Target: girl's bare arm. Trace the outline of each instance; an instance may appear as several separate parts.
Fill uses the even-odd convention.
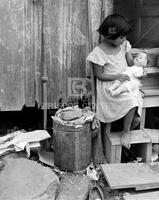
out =
[[[134,62],[132,61],[134,60],[132,54],[129,52],[127,52],[126,55],[126,61],[127,59],[128,66],[132,66]]]
[[[118,80],[122,82],[127,81],[125,80],[130,80],[129,76],[124,74],[104,74],[104,68],[103,66],[95,65],[94,67],[94,71],[95,77],[96,77],[101,80],[104,81],[111,81]]]

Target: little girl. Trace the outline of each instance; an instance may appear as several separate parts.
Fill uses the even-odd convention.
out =
[[[119,119],[124,117],[124,122],[121,140],[122,144],[127,147],[130,147],[130,128],[132,128],[134,124],[132,123],[134,119],[140,119],[138,118],[134,118],[134,115],[141,116],[142,100],[140,92],[137,98],[129,92],[122,93],[117,96],[113,96],[109,93],[106,92],[106,88],[108,89],[111,85],[113,81],[118,80],[122,83],[130,80],[129,76],[123,73],[129,65],[133,65],[133,58],[129,52],[131,48],[130,43],[126,39],[126,35],[131,32],[131,28],[126,18],[118,14],[112,14],[107,17],[99,27],[98,31],[104,38],[103,42],[96,46],[93,50],[88,56],[87,59],[95,64],[94,68],[94,72],[97,80],[96,84],[97,96],[97,100],[96,113],[97,117],[101,122],[108,123],[113,122]]]

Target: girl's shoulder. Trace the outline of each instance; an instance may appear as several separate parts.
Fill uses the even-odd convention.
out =
[[[108,63],[110,63],[110,61],[117,59],[118,55],[120,56],[122,54],[120,54],[121,52],[125,55],[126,52],[130,51],[131,47],[130,43],[127,40],[123,42],[120,46],[119,50],[118,50],[115,52],[111,51],[104,43],[102,43],[96,46],[89,54],[86,59],[86,60],[94,63],[98,65],[103,66]]]
[[[101,66],[104,66],[105,65],[107,61],[106,62],[106,57],[104,52],[100,46],[101,45],[97,45],[89,54],[86,59],[87,60]]]
[[[126,53],[130,51],[131,47],[131,45],[129,41],[127,40],[126,40],[120,45],[121,49],[122,50]]]
[[[103,44],[98,44],[92,51],[91,53],[101,54],[100,55],[104,53],[106,53],[103,48],[102,45]]]

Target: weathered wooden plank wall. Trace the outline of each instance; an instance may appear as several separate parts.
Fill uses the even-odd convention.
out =
[[[85,59],[88,54],[89,50],[88,27],[88,0],[68,0],[70,1],[61,0],[60,2],[57,0],[52,1],[50,0],[46,0],[45,3],[44,19],[45,39],[44,43],[45,49],[45,63],[48,68],[48,107],[56,107],[59,102],[65,103],[70,100],[70,96],[77,95],[73,93],[75,92],[79,93],[83,86],[77,85],[76,90],[77,88],[80,90],[73,91],[73,86],[68,80],[68,78],[85,78],[86,76],[86,66]],[[112,12],[113,6],[113,0],[90,0],[91,6],[92,31],[93,47],[99,42],[99,36],[97,30],[101,21],[104,17]],[[84,79],[83,82],[78,84],[85,84]]]
[[[36,101],[39,103],[41,100],[40,88],[41,67],[40,69],[41,47],[41,36],[40,32],[41,16],[41,9],[40,2],[35,6],[32,1],[24,0],[0,0],[0,102],[1,104],[0,109],[3,111],[21,110],[24,105],[29,106],[34,106]]]
[[[88,0],[90,4],[90,14],[91,22],[87,22],[92,26],[90,27],[92,34],[92,48],[93,48],[99,43],[102,38],[101,39],[97,31],[97,30],[99,27],[104,18],[110,14],[112,14],[113,10],[113,0]],[[89,63],[90,62],[86,63],[86,74],[89,78],[90,74],[90,68]],[[87,36],[87,41],[90,42],[91,42],[89,38]],[[90,48],[87,53],[92,50]]]
[[[89,51],[88,28],[88,1],[86,0],[31,0],[0,0],[0,83],[0,108],[2,111],[13,110],[21,110],[24,105],[30,107],[35,106],[35,101],[40,108],[42,105],[42,83],[43,67],[46,67],[48,76],[47,89],[47,108],[53,108],[57,107],[59,102],[66,103],[74,92],[81,92],[76,88],[72,89],[72,84],[69,84],[69,78],[81,78],[86,76],[86,70],[85,59]],[[96,32],[101,20],[101,16],[106,15],[111,12],[113,0],[91,0],[91,9],[92,27],[93,45],[95,46],[98,41],[98,33]]]
[[[138,48],[155,48],[159,46],[159,39],[158,35],[159,29],[159,1],[157,0],[150,0],[152,1],[146,0],[134,0],[128,1],[130,0],[114,0],[114,12],[116,12],[126,16],[129,18],[133,27],[133,31],[129,36],[128,34],[128,38],[133,47]]]
[[[68,94],[68,78],[85,77],[85,59],[87,44],[87,39],[86,41],[87,33],[87,0],[71,0],[67,1],[63,0],[59,1],[60,0],[46,0],[44,8],[44,31],[45,35],[44,42],[44,46],[45,56],[44,54],[45,65],[47,65],[48,71],[48,107],[55,107],[58,105],[59,101],[63,103],[69,99]]]
[[[25,96],[25,105],[29,107],[35,106],[35,102],[37,102],[39,106],[41,105],[42,101],[42,88],[41,84],[42,84],[41,80],[42,72],[41,53],[42,45],[42,1],[44,0],[32,1],[28,0],[24,0],[23,13],[23,44],[22,43],[23,49],[23,62],[24,74]]]
[[[23,24],[21,7],[23,5],[23,1],[21,0],[18,4],[15,2],[7,0],[4,0],[0,2],[0,97],[1,109],[4,110],[13,110],[18,108],[24,104],[24,93],[23,70],[23,66],[22,51],[23,53],[22,44],[23,40],[21,29]]]

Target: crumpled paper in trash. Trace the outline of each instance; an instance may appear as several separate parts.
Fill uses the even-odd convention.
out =
[[[94,117],[95,117],[95,113],[91,111],[90,107],[86,107],[83,109],[82,109],[77,106],[72,106],[74,107],[67,107],[63,109],[60,109],[56,112],[55,116],[52,116],[53,121],[59,124],[60,124],[68,126],[73,126],[77,128],[80,127],[87,122],[89,122],[93,121]]]

